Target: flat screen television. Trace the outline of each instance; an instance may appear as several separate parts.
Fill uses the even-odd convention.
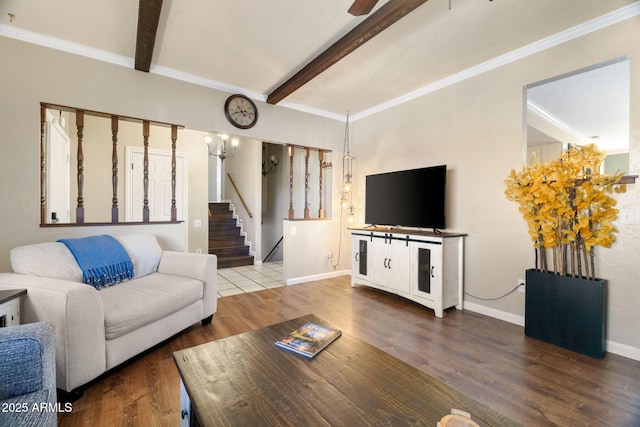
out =
[[[446,165],[429,167],[370,175],[366,176],[365,205],[365,222],[370,225],[391,226],[401,226],[423,228],[431,228],[435,231],[446,228],[445,207],[446,179]]]

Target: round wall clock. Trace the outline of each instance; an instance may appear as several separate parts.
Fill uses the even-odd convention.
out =
[[[256,106],[252,100],[245,96],[240,94],[234,94],[227,98],[224,107],[225,116],[226,116],[230,123],[239,128],[244,129],[248,129],[252,127],[256,124],[258,117],[258,111]]]

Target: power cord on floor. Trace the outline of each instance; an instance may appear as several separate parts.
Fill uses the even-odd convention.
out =
[[[493,298],[484,298],[476,296],[466,292],[464,292],[465,295],[484,301],[493,301],[501,299],[506,297],[516,291],[521,285],[519,284],[513,289],[507,293],[499,297]]]

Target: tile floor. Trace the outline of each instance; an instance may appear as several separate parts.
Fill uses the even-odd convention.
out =
[[[284,286],[283,269],[283,261],[276,261],[264,263],[260,265],[245,266],[220,269],[218,271],[218,296],[222,297],[251,292],[271,288]]]

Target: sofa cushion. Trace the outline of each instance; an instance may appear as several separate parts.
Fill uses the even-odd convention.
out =
[[[13,271],[22,274],[68,280],[82,283],[83,274],[73,255],[63,243],[57,242],[47,242],[45,243],[34,244],[17,247],[10,251],[10,260]]]
[[[107,340],[114,339],[180,310],[203,298],[203,285],[201,281],[189,278],[159,273],[149,275],[126,282],[114,287],[102,289],[99,293],[103,301],[105,321],[105,334]]]
[[[119,235],[113,237],[122,245],[129,255],[134,265],[134,269],[135,277],[142,277],[157,271],[162,254],[162,249],[158,243],[156,237],[152,235],[139,234],[133,235]]]
[[[10,260],[13,272],[22,274],[68,280],[82,283],[83,279],[82,272],[70,250],[61,242],[46,242],[16,247],[10,251]],[[135,277],[142,277],[157,271],[162,254],[162,250],[155,236],[147,234],[125,235],[113,236],[125,249],[134,265],[134,271]]]

